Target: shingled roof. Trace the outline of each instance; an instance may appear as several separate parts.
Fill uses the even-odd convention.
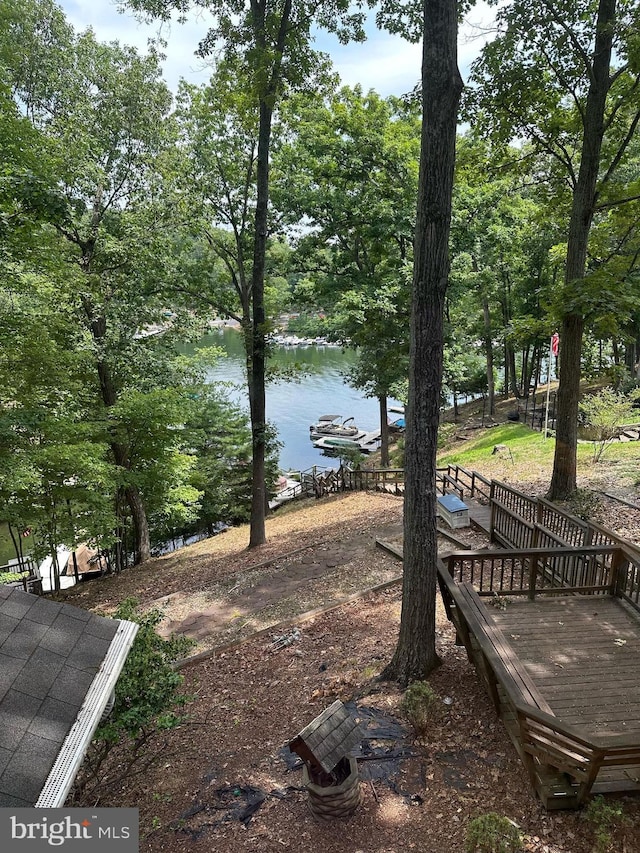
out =
[[[124,664],[138,627],[135,623],[102,617],[85,610],[24,592],[16,588],[0,586],[0,807],[53,807],[63,805]]]

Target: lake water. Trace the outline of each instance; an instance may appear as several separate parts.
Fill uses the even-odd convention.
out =
[[[314,466],[335,467],[338,463],[314,447],[309,437],[309,427],[320,415],[330,413],[346,417],[354,417],[357,427],[369,432],[379,428],[379,404],[376,398],[368,398],[345,382],[343,374],[356,360],[356,354],[340,347],[310,346],[275,346],[273,362],[283,368],[301,367],[304,371],[297,380],[278,381],[268,384],[266,394],[267,420],[275,426],[283,446],[280,452],[280,466],[282,470],[305,470]],[[235,386],[230,396],[248,411],[248,399],[244,367],[244,355],[241,335],[233,328],[224,328],[205,337],[200,344],[221,346],[226,354],[208,373],[209,382],[233,382]],[[390,400],[388,405],[398,405],[398,401]]]

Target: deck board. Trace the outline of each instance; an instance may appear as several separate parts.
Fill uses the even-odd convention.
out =
[[[482,504],[472,498],[465,496],[464,501],[469,510],[469,517],[470,523],[482,532],[488,535],[490,531],[490,524],[491,510],[489,504]]]
[[[575,725],[590,735],[623,735],[640,731],[640,620],[617,599],[601,596],[578,596],[545,598],[540,596],[534,602],[523,599],[510,599],[506,609],[492,608],[493,618],[507,637],[522,664],[558,718]]]

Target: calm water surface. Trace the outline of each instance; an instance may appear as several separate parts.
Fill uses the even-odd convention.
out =
[[[354,417],[357,425],[361,430],[372,431],[379,428],[379,405],[377,399],[366,397],[345,382],[343,374],[356,359],[355,353],[335,347],[299,346],[275,348],[273,360],[276,365],[289,368],[299,365],[305,371],[298,379],[268,383],[266,396],[267,418],[277,429],[279,439],[283,444],[280,454],[280,467],[284,470],[305,470],[313,466],[335,467],[340,463],[313,447],[309,435],[309,425],[321,415],[331,413],[345,417]],[[205,337],[200,345],[221,346],[226,354],[208,373],[209,382],[233,382],[234,386],[230,396],[248,411],[248,398],[244,368],[244,356],[241,335],[234,329],[226,328]],[[389,401],[391,406],[398,401]]]

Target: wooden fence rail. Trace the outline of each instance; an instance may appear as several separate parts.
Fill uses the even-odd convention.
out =
[[[447,556],[447,570],[456,583],[470,583],[480,596],[500,596],[525,595],[532,600],[539,594],[565,594],[568,590],[577,594],[604,594],[622,597],[640,611],[639,600],[640,560],[616,546],[592,546],[583,548],[534,548],[494,551],[474,551],[454,552]]]
[[[580,586],[593,591],[609,588],[612,550],[621,549],[620,565],[617,577],[617,594],[640,610],[640,547],[595,522],[581,519],[545,499],[531,497],[500,481],[492,480],[456,464],[437,469],[436,480],[437,491],[443,494],[453,492],[463,500],[468,497],[489,503],[491,512],[490,539],[506,549],[515,549],[529,553],[524,559],[527,567],[535,566],[537,575],[544,583],[544,589],[550,586]],[[322,497],[328,494],[350,490],[381,490],[401,495],[404,487],[404,469],[354,469],[342,464],[338,470],[302,472],[303,493]],[[516,578],[523,568],[511,562],[509,570]],[[572,556],[571,549],[581,549],[582,557]]]

